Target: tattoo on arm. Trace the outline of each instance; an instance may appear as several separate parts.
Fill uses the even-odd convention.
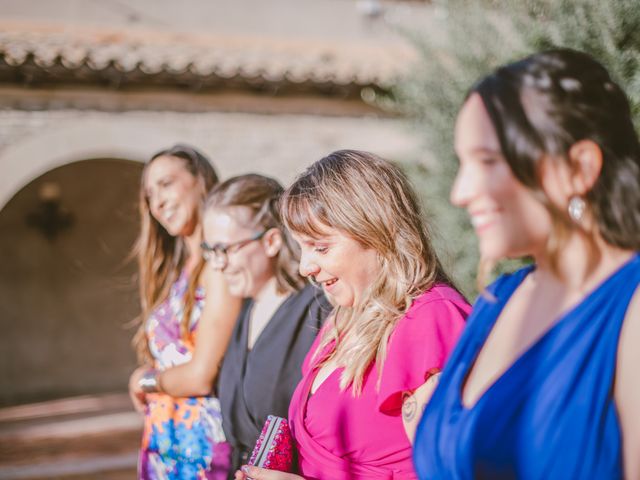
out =
[[[402,415],[405,421],[409,422],[413,420],[416,416],[418,409],[417,400],[413,397],[411,393],[407,392],[403,395]]]

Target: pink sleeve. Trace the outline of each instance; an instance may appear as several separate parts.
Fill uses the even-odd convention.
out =
[[[464,327],[470,307],[461,296],[457,299],[453,298],[434,297],[425,295],[417,299],[405,316],[399,321],[390,338],[389,342],[378,394],[378,407],[381,412],[390,415],[400,415],[404,392],[412,392],[423,384],[429,376],[442,370]]]

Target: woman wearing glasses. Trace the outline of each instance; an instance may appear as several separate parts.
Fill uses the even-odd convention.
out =
[[[175,479],[202,478],[222,480],[226,478],[230,460],[230,448],[222,432],[219,400],[211,395],[213,383],[241,304],[240,298],[231,297],[221,273],[206,268],[199,248],[202,237],[200,210],[205,195],[217,181],[217,176],[208,160],[193,148],[181,144],[153,155],[143,170],[140,195],[141,229],[136,248],[139,266],[139,279],[143,321],[134,340],[142,366],[132,374],[129,387],[134,406],[145,415],[143,438],[139,466],[139,479]]]
[[[309,285],[299,273],[299,256],[283,226],[276,204],[284,188],[276,181],[260,175],[252,174],[232,178],[217,186],[206,201],[204,213],[204,237],[207,241],[201,245],[209,264],[222,272],[233,295],[246,298],[230,340],[219,379],[224,431],[234,449],[233,462],[235,468],[245,463],[258,437],[267,415],[287,416],[291,396],[301,376],[301,364],[331,308],[321,290]]]

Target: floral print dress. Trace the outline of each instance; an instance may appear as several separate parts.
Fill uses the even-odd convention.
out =
[[[212,396],[175,398],[165,394],[148,394],[139,467],[139,478],[145,480],[226,479],[230,463],[230,445],[226,443],[221,423],[220,405],[218,399]],[[184,309],[184,297],[188,284],[188,277],[183,271],[177,281],[172,285],[168,298],[154,310],[147,321],[146,330],[156,369],[163,370],[186,363],[191,359],[194,347],[196,331],[204,302],[204,290],[198,287],[190,321],[190,337],[185,341],[180,336],[180,324]]]

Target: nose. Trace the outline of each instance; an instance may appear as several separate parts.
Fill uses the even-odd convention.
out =
[[[319,272],[319,268],[316,262],[315,262],[310,254],[303,251],[301,255],[299,267],[299,271],[301,275],[305,277],[314,276]]]
[[[149,207],[152,212],[157,212],[162,208],[165,203],[165,200],[164,195],[159,192],[154,192],[149,198]]]
[[[462,166],[460,166],[456,175],[450,194],[450,202],[457,207],[464,207],[468,205],[473,195],[476,188],[474,177],[469,171]]]

